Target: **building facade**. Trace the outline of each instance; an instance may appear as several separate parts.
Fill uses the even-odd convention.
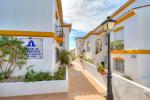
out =
[[[16,69],[16,71],[12,75],[17,76],[22,75],[26,73],[26,68],[30,66],[35,66],[32,68],[36,71],[41,71],[54,73],[57,69],[58,61],[58,51],[62,48],[69,50],[69,34],[71,30],[71,24],[65,24],[63,21],[63,14],[62,9],[61,0],[21,0],[22,1],[14,0],[2,0],[4,1],[0,1],[0,14],[1,12],[0,21],[1,19],[0,26],[0,35],[7,36],[12,36],[16,37],[21,41],[23,41],[25,46],[29,49],[28,52],[28,59],[27,63],[23,69],[21,70]],[[38,54],[33,51],[38,50]]]
[[[111,33],[111,64],[113,71],[121,75],[122,76],[126,76],[139,83],[144,85],[148,87],[150,87],[150,73],[149,75],[150,66],[149,68],[150,62],[150,47],[148,44],[150,41],[149,37],[150,37],[149,33],[150,29],[149,28],[150,24],[149,22],[150,14],[149,9],[150,11],[150,1],[148,0],[128,0],[127,2],[111,15],[112,16],[110,17],[117,21],[114,30],[115,31]],[[100,37],[99,38],[92,38],[95,40],[94,42],[90,42],[93,46],[96,41],[96,40],[97,39],[101,39],[98,41],[103,41],[96,44],[102,44],[102,46],[97,47],[95,46],[95,50],[92,50],[98,52],[98,49],[96,49],[101,47],[100,51],[96,56],[92,57],[91,58],[95,61],[97,60],[96,64],[97,63],[105,62],[105,66],[107,66],[107,38],[106,34],[103,30],[102,24],[101,24],[93,30],[95,34],[91,34],[94,36],[96,34],[100,34],[96,36]]]

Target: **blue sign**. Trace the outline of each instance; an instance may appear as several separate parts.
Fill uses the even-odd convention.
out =
[[[27,48],[27,55],[29,59],[42,59],[43,57],[43,39],[37,38],[21,38],[23,39],[19,39],[24,42],[24,44]]]

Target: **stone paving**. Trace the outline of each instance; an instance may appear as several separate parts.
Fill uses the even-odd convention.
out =
[[[73,67],[70,67],[69,70],[69,92],[67,93],[48,94],[40,95],[25,96],[15,97],[0,98],[0,100],[106,100],[104,96],[105,90],[101,87],[90,77],[83,71],[82,70],[82,66],[79,66],[81,65],[75,62],[73,62]]]

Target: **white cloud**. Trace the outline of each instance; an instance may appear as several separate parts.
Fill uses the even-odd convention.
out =
[[[73,29],[79,30],[82,31],[87,32],[93,29],[103,21],[106,17],[110,15],[121,5],[128,0],[62,0],[63,12],[65,22],[74,24],[73,25]]]
[[[72,29],[73,29],[70,35],[70,49],[76,48],[75,47],[75,38],[78,37],[85,35],[88,32],[92,30],[98,26],[101,22],[105,20],[106,17],[110,15],[123,4],[128,0],[62,0],[63,11],[64,21],[68,23],[72,23]]]

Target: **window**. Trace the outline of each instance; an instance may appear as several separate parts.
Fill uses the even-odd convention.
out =
[[[124,73],[124,60],[119,58],[120,59],[116,58],[118,59],[115,58],[113,61],[113,68],[114,70],[119,72]]]
[[[59,50],[60,49],[56,48],[56,63],[58,63],[59,59]]]
[[[101,50],[102,52],[102,41],[99,39],[97,39],[96,42],[96,54],[98,54]]]
[[[89,52],[90,52],[90,42],[89,41],[87,42],[86,51]]]

